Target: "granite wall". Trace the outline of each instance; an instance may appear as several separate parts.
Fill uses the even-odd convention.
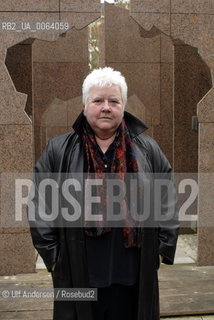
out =
[[[153,31],[157,28],[174,40],[175,47],[174,64],[174,82],[173,86],[174,94],[173,110],[175,123],[174,128],[173,163],[176,171],[181,170],[184,172],[198,170],[199,174],[198,239],[198,265],[210,265],[214,263],[213,244],[214,225],[212,212],[213,208],[213,185],[210,179],[214,170],[213,131],[213,99],[213,89],[203,98],[207,91],[213,87],[212,80],[214,72],[214,57],[213,53],[214,47],[214,2],[210,0],[196,0],[192,1],[174,0],[159,0],[151,1],[131,0],[131,16],[147,31]],[[199,126],[199,143],[197,140],[196,133],[190,131],[190,122],[191,116],[196,114],[198,113],[200,125]],[[197,157],[198,152],[198,162],[192,160]],[[185,113],[181,112],[185,106]],[[187,166],[185,171],[184,160]],[[193,48],[184,47],[187,45]],[[189,77],[191,73],[194,77]],[[203,118],[201,114],[203,108]],[[184,150],[188,150],[187,154]],[[185,114],[187,111],[187,118]]]
[[[106,4],[105,7],[105,64],[122,71],[127,80],[129,91],[129,96],[127,110],[132,112],[146,122],[151,128],[146,132],[156,138],[172,163],[173,159],[173,138],[172,131],[173,117],[172,109],[173,100],[172,93],[173,87],[172,83],[173,67],[173,45],[171,39],[166,35],[157,30],[154,32],[146,32],[136,20],[134,20],[129,11],[125,9]],[[137,103],[137,107],[132,106],[135,99]]]
[[[0,239],[0,275],[35,271],[35,253],[29,233],[28,228],[14,228],[11,224],[15,209],[15,203],[12,184],[12,177],[14,173],[31,172],[34,161],[39,156],[49,137],[67,131],[76,115],[81,109],[81,81],[88,71],[88,60],[87,25],[100,17],[100,4],[98,0],[73,1],[65,0],[40,0],[18,1],[10,0],[0,2],[1,22],[13,22],[14,31],[10,30],[11,25],[7,24],[6,31],[1,28],[0,37],[0,89],[1,93],[0,114],[0,148],[1,152],[0,163],[1,177],[0,184],[1,188]],[[27,28],[27,21],[32,27],[37,22],[42,23],[59,22],[68,22],[69,26],[67,30],[32,31]]]
[[[1,258],[0,269],[0,274],[11,274],[25,271],[30,272],[34,271],[34,266],[35,254],[31,244],[31,240],[27,229],[8,227],[5,218],[9,219],[15,212],[14,201],[10,201],[12,190],[12,181],[9,176],[16,172],[29,172],[32,167],[32,124],[30,119],[24,111],[27,100],[27,95],[17,91],[9,75],[9,73],[3,59],[0,62],[0,89],[1,93],[0,114],[0,154],[1,186],[0,227],[0,254]],[[23,56],[23,60],[30,62],[30,57],[27,50]]]
[[[186,173],[198,172],[198,131],[192,129],[192,117],[197,115],[197,104],[209,90],[212,86],[210,70],[198,53],[198,49],[180,42],[181,41],[174,41],[174,160],[174,168],[175,172],[188,172]]]
[[[214,265],[214,217],[213,213],[214,203],[214,164],[214,88],[212,88],[200,102],[198,105],[199,133],[199,203],[198,241],[198,265]]]
[[[88,56],[88,29],[84,28],[80,30],[73,29],[54,42],[46,42],[39,40],[35,40],[32,46],[33,66],[32,78],[33,80],[33,97],[34,105],[33,110],[34,126],[35,160],[37,160],[50,137],[69,131],[76,116],[82,110],[81,94],[82,82],[89,71]]]
[[[210,70],[199,54],[198,49],[186,44],[182,41],[170,37],[170,33],[166,31],[163,25],[155,24],[156,29],[151,23],[155,14],[157,19],[156,7],[152,8],[151,2],[144,1],[144,3],[133,0],[131,3],[131,13],[127,10],[106,3],[104,12],[105,20],[103,34],[105,38],[105,64],[121,70],[127,79],[129,90],[129,99],[135,95],[143,106],[134,109],[130,100],[128,104],[127,110],[133,111],[151,127],[147,132],[156,139],[172,164],[176,172],[197,172],[198,168],[198,132],[192,130],[192,117],[197,114],[197,104],[212,86]],[[166,14],[167,3],[162,8],[163,12],[158,13],[161,22],[170,14]],[[148,16],[150,20],[145,18]],[[146,23],[147,19],[149,24]]]

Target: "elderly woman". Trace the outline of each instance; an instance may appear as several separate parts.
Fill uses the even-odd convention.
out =
[[[129,226],[118,228],[105,227],[101,228],[84,227],[80,228],[63,228],[41,227],[41,221],[30,229],[34,245],[43,259],[47,269],[52,273],[54,288],[98,288],[98,300],[93,302],[85,301],[54,301],[54,319],[61,320],[154,320],[159,319],[159,305],[157,271],[160,263],[173,264],[178,230],[178,224],[175,219],[173,224],[149,228],[138,228]],[[127,85],[124,77],[118,72],[108,67],[93,70],[83,82],[83,99],[84,109],[73,125],[73,131],[66,134],[52,138],[36,165],[36,172],[61,172],[72,173],[76,172],[97,173],[126,173],[130,172],[139,173],[143,172],[154,173],[171,173],[171,166],[155,141],[143,132],[148,128],[140,120],[124,110],[127,100]]]

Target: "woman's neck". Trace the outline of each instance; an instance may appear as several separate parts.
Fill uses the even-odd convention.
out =
[[[106,138],[102,138],[95,135],[96,141],[99,146],[103,152],[104,153],[105,153],[112,142],[114,141],[115,137],[115,133],[110,137]]]

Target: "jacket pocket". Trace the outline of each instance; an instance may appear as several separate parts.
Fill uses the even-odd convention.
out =
[[[59,270],[61,259],[61,247],[59,246],[57,258],[55,263],[55,267],[53,271],[52,272],[53,276],[57,276],[59,272]]]
[[[70,277],[69,263],[68,256],[68,252],[67,254],[65,243],[60,243],[59,248],[56,264],[54,271],[52,273],[53,277],[56,278],[64,280],[65,279],[69,279]]]

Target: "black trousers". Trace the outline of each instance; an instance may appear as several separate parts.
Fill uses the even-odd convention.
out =
[[[137,314],[138,294],[137,285],[129,286],[117,284],[114,284],[109,287],[102,288],[98,288],[98,300],[92,303],[93,320],[137,320]]]

